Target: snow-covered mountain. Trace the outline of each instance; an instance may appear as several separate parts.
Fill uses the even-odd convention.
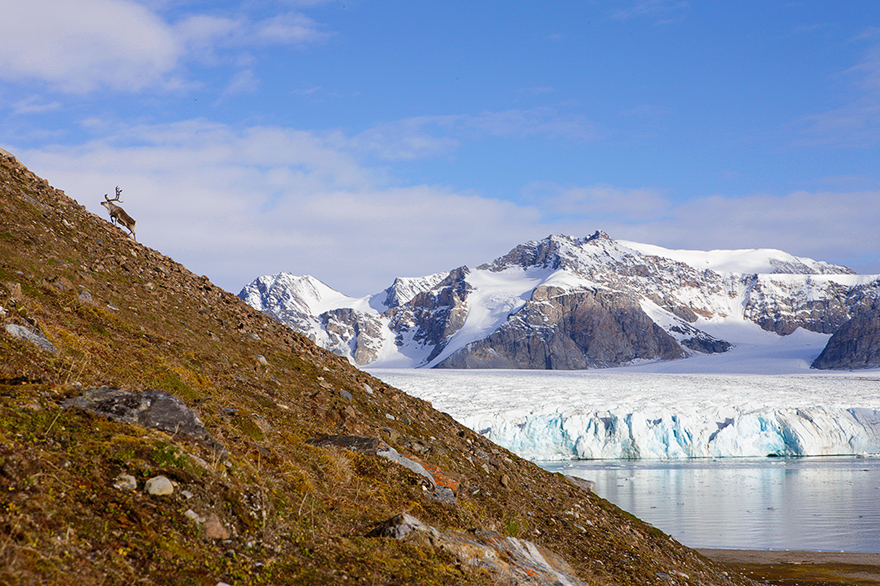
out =
[[[589,237],[553,236],[519,245],[504,256],[474,269],[464,267],[419,278],[397,278],[389,288],[365,298],[349,298],[312,277],[281,273],[256,279],[238,294],[246,302],[362,367],[409,367],[575,369],[684,358],[695,353],[720,353],[732,347],[725,337],[726,328],[751,323],[782,336],[801,328],[829,336],[854,315],[880,307],[880,276],[861,276],[844,267],[791,255],[778,250],[684,251],[612,239],[601,230]]]

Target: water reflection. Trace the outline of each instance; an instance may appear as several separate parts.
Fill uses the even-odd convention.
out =
[[[791,459],[737,459],[670,461],[594,461],[541,463],[547,469],[595,481],[598,494],[692,547],[880,552],[880,459],[827,457]]]

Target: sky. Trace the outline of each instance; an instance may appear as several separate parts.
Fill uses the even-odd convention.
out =
[[[863,274],[880,274],[880,4],[875,0],[823,1],[571,0],[402,1],[398,0],[0,0],[0,146],[90,210],[106,219],[100,200],[119,185],[124,209],[137,220],[137,238],[233,293],[263,274],[310,274],[353,297],[380,292],[398,276],[419,276],[490,261],[521,243],[555,234],[585,236],[602,229],[614,238],[683,249],[771,248],[847,266]]]

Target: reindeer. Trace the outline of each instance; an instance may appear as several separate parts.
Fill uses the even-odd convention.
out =
[[[105,193],[105,201],[101,203],[108,211],[114,225],[120,224],[127,228],[131,234],[132,238],[136,241],[134,229],[136,225],[136,221],[127,214],[122,207],[111,202],[117,202],[122,203],[120,196],[122,191],[117,185],[115,198],[110,199]]]

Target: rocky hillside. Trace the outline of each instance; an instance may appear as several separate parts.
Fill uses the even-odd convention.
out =
[[[856,369],[880,367],[880,303],[877,308],[863,312],[843,324],[829,340],[825,348],[812,364],[812,368],[823,369]]]
[[[519,245],[504,256],[474,269],[466,267],[422,278],[397,279],[392,286],[378,294],[359,299],[349,298],[313,278],[282,273],[258,278],[239,293],[244,301],[356,364],[387,367],[578,369],[621,365],[638,360],[671,360],[697,353],[720,353],[732,345],[717,334],[719,324],[734,325],[751,322],[768,331],[787,336],[799,327],[828,335],[880,299],[880,277],[857,275],[845,267],[793,256],[778,250],[676,251],[630,242],[615,241],[602,231],[586,238],[555,236]],[[702,329],[712,324],[715,337]]]
[[[0,532],[0,584],[366,584],[745,584],[748,580],[721,568],[560,475],[549,474],[454,422],[450,417],[360,371],[161,254],[133,241],[120,229],[95,216],[6,155],[0,156]]]

